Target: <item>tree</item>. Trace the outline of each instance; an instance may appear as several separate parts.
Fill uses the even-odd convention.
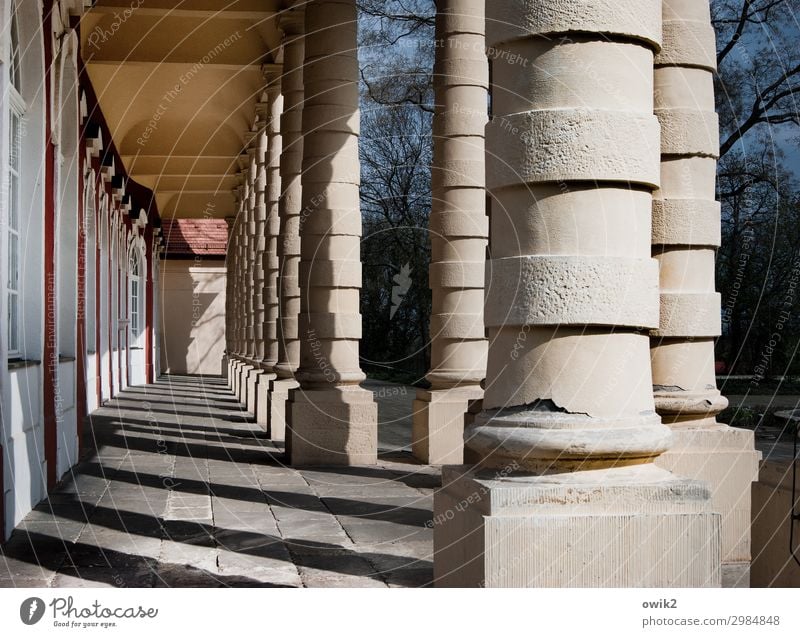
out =
[[[362,367],[372,376],[407,382],[421,382],[429,366],[429,327],[431,299],[428,285],[430,189],[433,43],[433,3],[428,0],[387,2],[360,0],[360,66],[362,82],[362,131],[359,149],[361,165],[361,205],[363,225],[362,260],[364,270],[361,303],[363,330],[361,345]]]
[[[800,90],[800,53],[795,45],[799,30],[793,21],[800,4],[797,0],[712,0],[711,9],[717,37],[717,62],[716,93],[721,135],[720,158],[718,169],[718,195],[722,208],[722,246],[718,254],[717,283],[722,296],[723,333],[717,350],[731,372],[750,375],[755,385],[772,373],[792,371],[796,339],[788,335],[797,332],[797,296],[790,293],[798,277],[798,248],[800,242],[796,159],[787,158],[786,150],[799,131],[797,100]]]

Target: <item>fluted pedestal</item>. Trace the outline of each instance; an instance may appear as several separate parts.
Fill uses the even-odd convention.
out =
[[[358,346],[361,333],[359,294],[361,284],[358,134],[359,128],[356,0],[315,0],[305,4],[305,33],[315,35],[306,38],[304,72],[305,99],[302,117],[304,136],[302,186],[303,215],[300,222],[301,258],[299,273],[301,300],[299,320],[300,360],[296,377],[301,387],[290,391],[287,419],[287,451],[292,465],[327,464],[374,464],[377,459],[377,407],[370,392],[358,386],[365,377],[359,366]]]
[[[720,333],[720,296],[715,290],[715,252],[720,243],[720,205],[715,200],[716,161],[719,145],[717,116],[714,110],[713,74],[716,66],[715,42],[708,4],[685,0],[663,0],[664,48],[655,60],[655,111],[661,125],[661,184],[653,200],[653,254],[660,262],[661,315],[659,328],[652,333],[651,350],[656,410],[673,430],[674,446],[657,460],[659,465],[678,474],[709,481],[715,509],[721,513],[721,547],[723,586],[747,586],[749,582],[751,482],[757,480],[759,454],[755,451],[753,433],[717,423],[715,416],[729,404],[716,388],[714,340]]]
[[[487,4],[487,43],[492,53],[492,119],[486,129],[487,185],[491,195],[490,259],[487,263],[485,319],[489,348],[483,410],[465,430],[465,443],[478,460],[477,467],[446,470],[434,503],[435,583],[444,586],[719,586],[719,516],[712,511],[707,485],[675,476],[652,464],[669,446],[671,434],[654,410],[647,329],[658,327],[658,265],[650,253],[652,191],[659,183],[659,128],[653,112],[653,59],[661,38],[661,3],[656,0],[612,0],[590,3],[579,0],[502,0]]]
[[[433,121],[432,207],[430,217],[430,230],[432,253],[429,282],[432,293],[431,336],[431,369],[427,376],[432,388],[418,392],[413,406],[412,451],[415,457],[428,464],[459,463],[463,461],[464,416],[470,400],[479,399],[483,394],[480,383],[485,375],[487,344],[484,334],[483,313],[484,274],[488,227],[485,206],[484,131],[487,118],[488,65],[485,55],[484,0],[443,0],[437,4],[436,39],[437,43],[434,82],[436,109]]]

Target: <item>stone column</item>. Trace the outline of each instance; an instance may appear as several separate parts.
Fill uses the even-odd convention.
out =
[[[242,404],[247,404],[247,379],[250,372],[255,366],[254,358],[255,352],[255,318],[253,301],[255,252],[257,236],[255,218],[255,180],[257,169],[255,148],[251,144],[244,155],[240,157],[245,180],[244,189],[244,202],[246,217],[243,257],[243,269],[242,304],[244,313],[243,354],[243,364],[240,370],[240,376],[238,398]]]
[[[234,329],[235,321],[235,309],[233,305],[233,291],[235,287],[235,247],[236,217],[228,215],[225,219],[227,226],[227,240],[225,261],[226,273],[225,332],[225,350],[221,365],[222,373],[230,388],[232,361],[233,363],[235,335]]]
[[[253,359],[253,366],[247,374],[247,400],[246,404],[248,412],[255,415],[257,411],[257,402],[258,388],[264,373],[262,362],[269,347],[269,334],[265,327],[265,321],[267,300],[265,287],[267,274],[264,264],[268,240],[268,217],[266,201],[267,179],[266,158],[268,150],[268,138],[264,125],[266,121],[265,113],[257,111],[256,128],[251,145],[255,147],[255,176],[253,184],[255,232],[255,250],[253,254],[253,287],[252,296],[255,345]]]
[[[286,417],[286,405],[290,390],[299,387],[293,376],[299,364],[300,346],[298,335],[298,315],[300,308],[300,289],[298,283],[298,271],[300,260],[300,244],[299,227],[302,204],[302,189],[301,182],[303,151],[302,120],[303,98],[303,69],[304,51],[303,28],[304,13],[300,8],[281,15],[279,25],[284,34],[284,46],[282,88],[284,107],[280,122],[283,143],[279,164],[281,191],[278,204],[280,229],[277,247],[279,263],[278,282],[279,304],[279,318],[277,327],[278,360],[275,368],[276,378],[270,386],[268,397],[268,435],[272,441],[285,441]]]
[[[674,446],[658,459],[658,465],[681,475],[707,481],[711,485],[714,507],[721,515],[722,586],[749,586],[751,482],[757,480],[759,455],[754,449],[753,432],[717,423],[715,416],[727,406],[727,401],[716,388],[714,340],[720,333],[720,296],[715,291],[715,252],[720,243],[720,205],[715,200],[716,161],[719,149],[718,122],[714,107],[713,74],[716,67],[716,48],[708,3],[689,0],[663,0],[664,48],[655,60],[655,112],[661,125],[661,183],[653,202],[653,254],[660,264],[661,311],[659,328],[652,333],[651,352],[656,411],[673,430]]]
[[[377,456],[377,407],[370,392],[358,386],[365,377],[359,366],[359,341],[361,334],[361,316],[359,312],[359,293],[361,285],[358,134],[359,130],[357,35],[356,0],[312,0],[305,5],[305,32],[315,36],[306,39],[304,61],[305,102],[302,117],[304,135],[302,188],[300,288],[301,306],[298,327],[301,346],[299,368],[296,375],[301,387],[291,391],[287,424],[292,465],[327,464],[374,464]]]
[[[487,43],[492,53],[492,120],[487,127],[487,186],[491,194],[491,225],[485,312],[489,349],[483,410],[465,430],[465,443],[480,461],[477,467],[445,467],[434,505],[435,579],[439,586],[669,586],[719,586],[719,516],[713,513],[706,484],[674,476],[652,463],[669,446],[670,432],[654,411],[647,331],[658,324],[658,263],[650,256],[650,211],[659,176],[659,127],[653,112],[652,63],[661,38],[661,0],[499,0],[487,4]]]
[[[238,398],[241,381],[241,370],[244,365],[244,360],[246,325],[246,321],[244,301],[245,295],[245,262],[247,217],[245,192],[246,176],[240,171],[238,175],[239,184],[236,189],[237,207],[237,219],[235,265],[236,272],[235,277],[234,301],[235,311],[235,359],[231,376],[231,389]]]
[[[437,3],[436,30],[436,61],[434,70],[435,110],[433,126],[432,205],[429,224],[432,253],[428,282],[432,293],[431,336],[431,369],[427,376],[432,388],[418,391],[413,410],[412,449],[415,457],[427,464],[462,463],[463,459],[464,416],[470,400],[479,399],[483,394],[480,384],[485,375],[487,344],[484,336],[483,305],[485,261],[488,231],[485,202],[484,133],[487,118],[488,66],[485,51],[484,0],[441,0]]]
[[[256,390],[257,396],[256,420],[268,432],[268,395],[270,383],[276,379],[274,370],[278,357],[277,325],[278,315],[278,291],[277,287],[278,265],[277,247],[279,228],[278,203],[281,186],[279,167],[282,145],[280,123],[281,113],[283,109],[283,98],[281,94],[281,65],[264,65],[264,75],[267,82],[265,90],[264,115],[267,123],[266,136],[268,141],[265,159],[265,200],[266,218],[265,235],[266,247],[263,257],[263,266],[265,273],[263,288],[265,311],[263,319],[263,332],[266,346],[261,361],[262,374]]]

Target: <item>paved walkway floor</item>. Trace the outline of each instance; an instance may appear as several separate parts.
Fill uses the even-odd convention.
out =
[[[439,470],[416,463],[407,451],[411,425],[402,402],[413,399],[412,389],[374,383],[381,421],[379,465],[368,467],[298,470],[284,465],[283,449],[266,438],[219,378],[166,376],[153,385],[130,388],[91,415],[89,435],[94,438],[94,449],[47,499],[24,519],[0,553],[0,587],[114,586],[118,587],[189,586],[286,586],[324,587],[347,586],[428,586],[432,578],[432,492],[439,482]]]

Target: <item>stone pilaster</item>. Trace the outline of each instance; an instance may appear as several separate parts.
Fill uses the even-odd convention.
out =
[[[432,255],[428,281],[432,292],[431,337],[431,369],[427,376],[432,388],[418,391],[413,410],[412,451],[417,458],[428,464],[459,463],[463,461],[464,416],[470,400],[479,399],[483,394],[480,384],[485,375],[487,344],[484,336],[483,307],[485,259],[488,231],[485,202],[484,131],[487,119],[488,66],[485,51],[484,0],[442,0],[437,3],[434,85],[436,109],[433,120],[432,204],[429,224]]]
[[[269,386],[276,377],[274,370],[278,355],[277,327],[278,313],[278,291],[277,287],[278,267],[277,247],[279,230],[278,202],[281,188],[279,167],[282,145],[280,119],[283,108],[283,98],[281,94],[281,65],[265,65],[263,69],[266,82],[265,93],[265,103],[266,135],[268,142],[265,160],[266,187],[264,192],[266,214],[265,237],[266,247],[263,257],[263,267],[265,274],[263,289],[265,312],[263,319],[263,331],[265,342],[265,348],[261,362],[263,372],[256,390],[257,396],[256,420],[268,432],[268,400]]]
[[[296,376],[301,387],[290,392],[286,432],[290,437],[290,462],[295,465],[326,464],[375,464],[377,451],[377,407],[370,392],[358,386],[365,377],[359,366],[359,340],[361,336],[361,316],[359,312],[359,293],[361,285],[358,134],[359,126],[357,36],[357,16],[355,0],[313,0],[305,5],[305,32],[314,36],[305,39],[304,70],[305,99],[302,120],[304,134],[302,188],[300,288],[302,292],[298,327],[300,342],[300,364]]]
[[[658,326],[658,265],[650,253],[652,191],[659,181],[659,127],[653,112],[652,63],[661,39],[661,0],[498,0],[487,4],[487,39],[492,67],[492,119],[486,129],[487,186],[491,195],[491,225],[485,312],[489,348],[483,410],[465,430],[465,443],[480,461],[478,467],[446,467],[434,506],[435,579],[439,586],[719,586],[719,516],[713,512],[706,484],[674,476],[652,463],[669,446],[670,432],[654,411],[647,328]]]
[[[304,13],[301,8],[282,14],[279,25],[284,34],[283,74],[281,83],[284,107],[280,122],[283,143],[279,166],[281,189],[278,205],[280,230],[277,245],[279,268],[277,281],[279,301],[279,316],[277,326],[278,359],[275,366],[276,378],[270,386],[268,397],[268,435],[272,441],[285,441],[286,417],[286,405],[290,390],[299,387],[293,376],[299,364],[300,345],[297,326],[300,307],[300,290],[298,282],[298,272],[300,260],[300,243],[299,228],[302,205],[302,188],[301,183],[303,148],[302,126],[304,41],[303,36]]]
[[[715,416],[727,406],[727,401],[716,388],[714,340],[720,333],[720,296],[715,290],[715,255],[720,242],[720,205],[715,200],[716,161],[719,149],[718,123],[714,100],[713,76],[716,66],[715,40],[708,3],[688,0],[662,0],[664,47],[655,60],[655,112],[661,125],[661,184],[653,200],[653,256],[660,262],[660,326],[652,332],[651,349],[655,405],[664,422],[673,429],[674,446],[657,460],[658,465],[681,475],[707,481],[711,485],[714,507],[721,515],[722,586],[745,586],[749,585],[751,482],[757,480],[759,455],[754,449],[753,432],[717,423]]]

